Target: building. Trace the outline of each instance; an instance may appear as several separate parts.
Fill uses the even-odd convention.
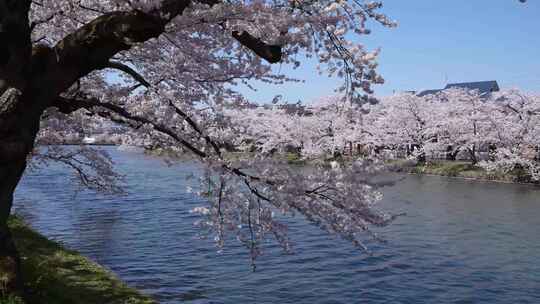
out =
[[[469,82],[459,83],[454,83],[448,84],[442,89],[434,89],[421,91],[417,96],[423,96],[435,94],[443,90],[455,88],[471,90],[478,90],[481,96],[489,95],[491,93],[500,91],[499,85],[498,85],[497,81],[494,80],[490,81]]]

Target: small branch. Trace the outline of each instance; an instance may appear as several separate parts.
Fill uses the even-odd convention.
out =
[[[151,125],[153,129],[170,137],[182,144],[185,147],[201,158],[205,158],[209,155],[197,148],[192,144],[179,136],[172,130],[163,125],[154,122],[147,118],[131,114],[123,108],[114,104],[101,102],[95,98],[84,99],[78,98],[70,99],[59,96],[53,105],[58,108],[61,113],[69,114],[80,109],[87,109],[91,111],[95,107],[101,107],[129,121],[133,121],[142,125],[146,124]],[[107,113],[100,112],[102,114],[107,115]]]
[[[109,68],[118,70],[123,72],[131,76],[138,82],[143,86],[148,88],[152,85],[140,74],[132,68],[125,64],[118,62],[110,61],[102,67],[105,68]]]
[[[269,45],[265,43],[259,39],[254,37],[245,31],[241,33],[237,31],[233,31],[232,36],[243,45],[250,49],[262,58],[266,60],[270,63],[277,63],[281,61],[282,57],[282,50],[281,46],[277,45]]]
[[[195,121],[179,108],[175,106],[173,102],[170,99],[169,102],[170,106],[174,108],[176,113],[184,119],[199,135],[203,137],[206,142],[212,147],[217,155],[221,160],[222,156],[222,155],[219,147],[217,143],[211,139],[208,135],[204,134]]]

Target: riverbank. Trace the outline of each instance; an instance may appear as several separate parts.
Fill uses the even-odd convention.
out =
[[[84,257],[75,251],[66,249],[59,243],[49,240],[30,228],[20,219],[13,216],[9,221],[15,243],[21,255],[22,273],[29,292],[29,303],[47,303],[62,304],[67,303],[90,304],[146,304],[155,303],[152,299],[129,287],[108,270]],[[0,304],[18,304],[23,302],[14,298],[0,298]]]
[[[511,183],[534,184],[538,185],[540,182],[532,180],[525,170],[514,170],[510,172],[490,172],[481,167],[477,166],[465,161],[448,161],[444,160],[430,161],[423,163],[419,163],[415,161],[401,159],[397,160],[386,161],[389,171],[413,174],[432,175],[452,177],[472,180]],[[146,150],[144,152],[149,155],[174,159],[188,159],[193,158],[186,153],[160,149]],[[276,154],[272,157],[283,160],[290,164],[301,166],[309,165],[310,161],[305,160],[295,153],[283,153]],[[247,153],[233,152],[229,152],[224,154],[227,159],[234,160],[246,156]],[[342,156],[331,160],[346,163],[356,160],[354,157],[346,156]]]
[[[489,172],[481,167],[473,165],[469,162],[455,161],[432,161],[424,163],[418,163],[405,160],[401,160],[397,161],[392,161],[389,165],[392,171],[412,174],[433,175],[452,177],[483,181],[490,181],[510,183],[515,183],[538,184],[538,182],[531,180],[523,171],[515,170],[511,172]]]

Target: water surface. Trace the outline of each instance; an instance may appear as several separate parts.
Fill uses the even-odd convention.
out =
[[[460,303],[540,303],[540,189],[532,186],[474,182],[439,177],[407,176],[394,186],[384,189],[385,198],[381,205],[388,210],[408,213],[380,232],[387,243],[370,244],[371,254],[362,253],[344,241],[328,235],[296,218],[291,221],[290,235],[294,243],[295,255],[286,254],[270,242],[264,255],[257,260],[257,271],[252,273],[247,249],[231,241],[222,253],[217,252],[211,239],[201,240],[193,223],[199,218],[188,210],[205,203],[185,190],[186,176],[199,171],[198,165],[188,161],[169,167],[159,159],[134,152],[121,152],[108,147],[120,171],[126,175],[129,195],[124,197],[108,197],[83,191],[74,196],[75,186],[69,182],[69,170],[61,167],[30,173],[25,177],[16,194],[16,211],[40,232],[80,252],[112,270],[131,286],[151,295],[162,303]]]

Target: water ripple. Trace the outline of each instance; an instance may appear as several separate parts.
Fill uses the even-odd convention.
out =
[[[539,190],[525,186],[466,182],[453,179],[408,176],[395,186],[385,189],[383,207],[409,214],[379,232],[388,242],[383,244],[370,242],[371,254],[360,252],[344,241],[328,235],[296,218],[290,221],[290,234],[295,244],[295,255],[284,254],[275,243],[268,244],[265,254],[259,258],[256,272],[251,271],[247,251],[240,245],[231,241],[222,253],[217,252],[211,239],[200,239],[193,223],[199,218],[190,209],[205,202],[183,190],[190,183],[184,179],[191,172],[200,172],[196,164],[188,162],[169,167],[157,159],[139,154],[113,151],[112,154],[120,169],[128,178],[128,197],[113,198],[81,191],[74,197],[72,190],[64,186],[69,179],[66,169],[58,167],[26,176],[16,195],[16,210],[42,233],[75,249],[111,269],[130,285],[140,289],[164,303],[419,303],[540,303],[540,218]]]

